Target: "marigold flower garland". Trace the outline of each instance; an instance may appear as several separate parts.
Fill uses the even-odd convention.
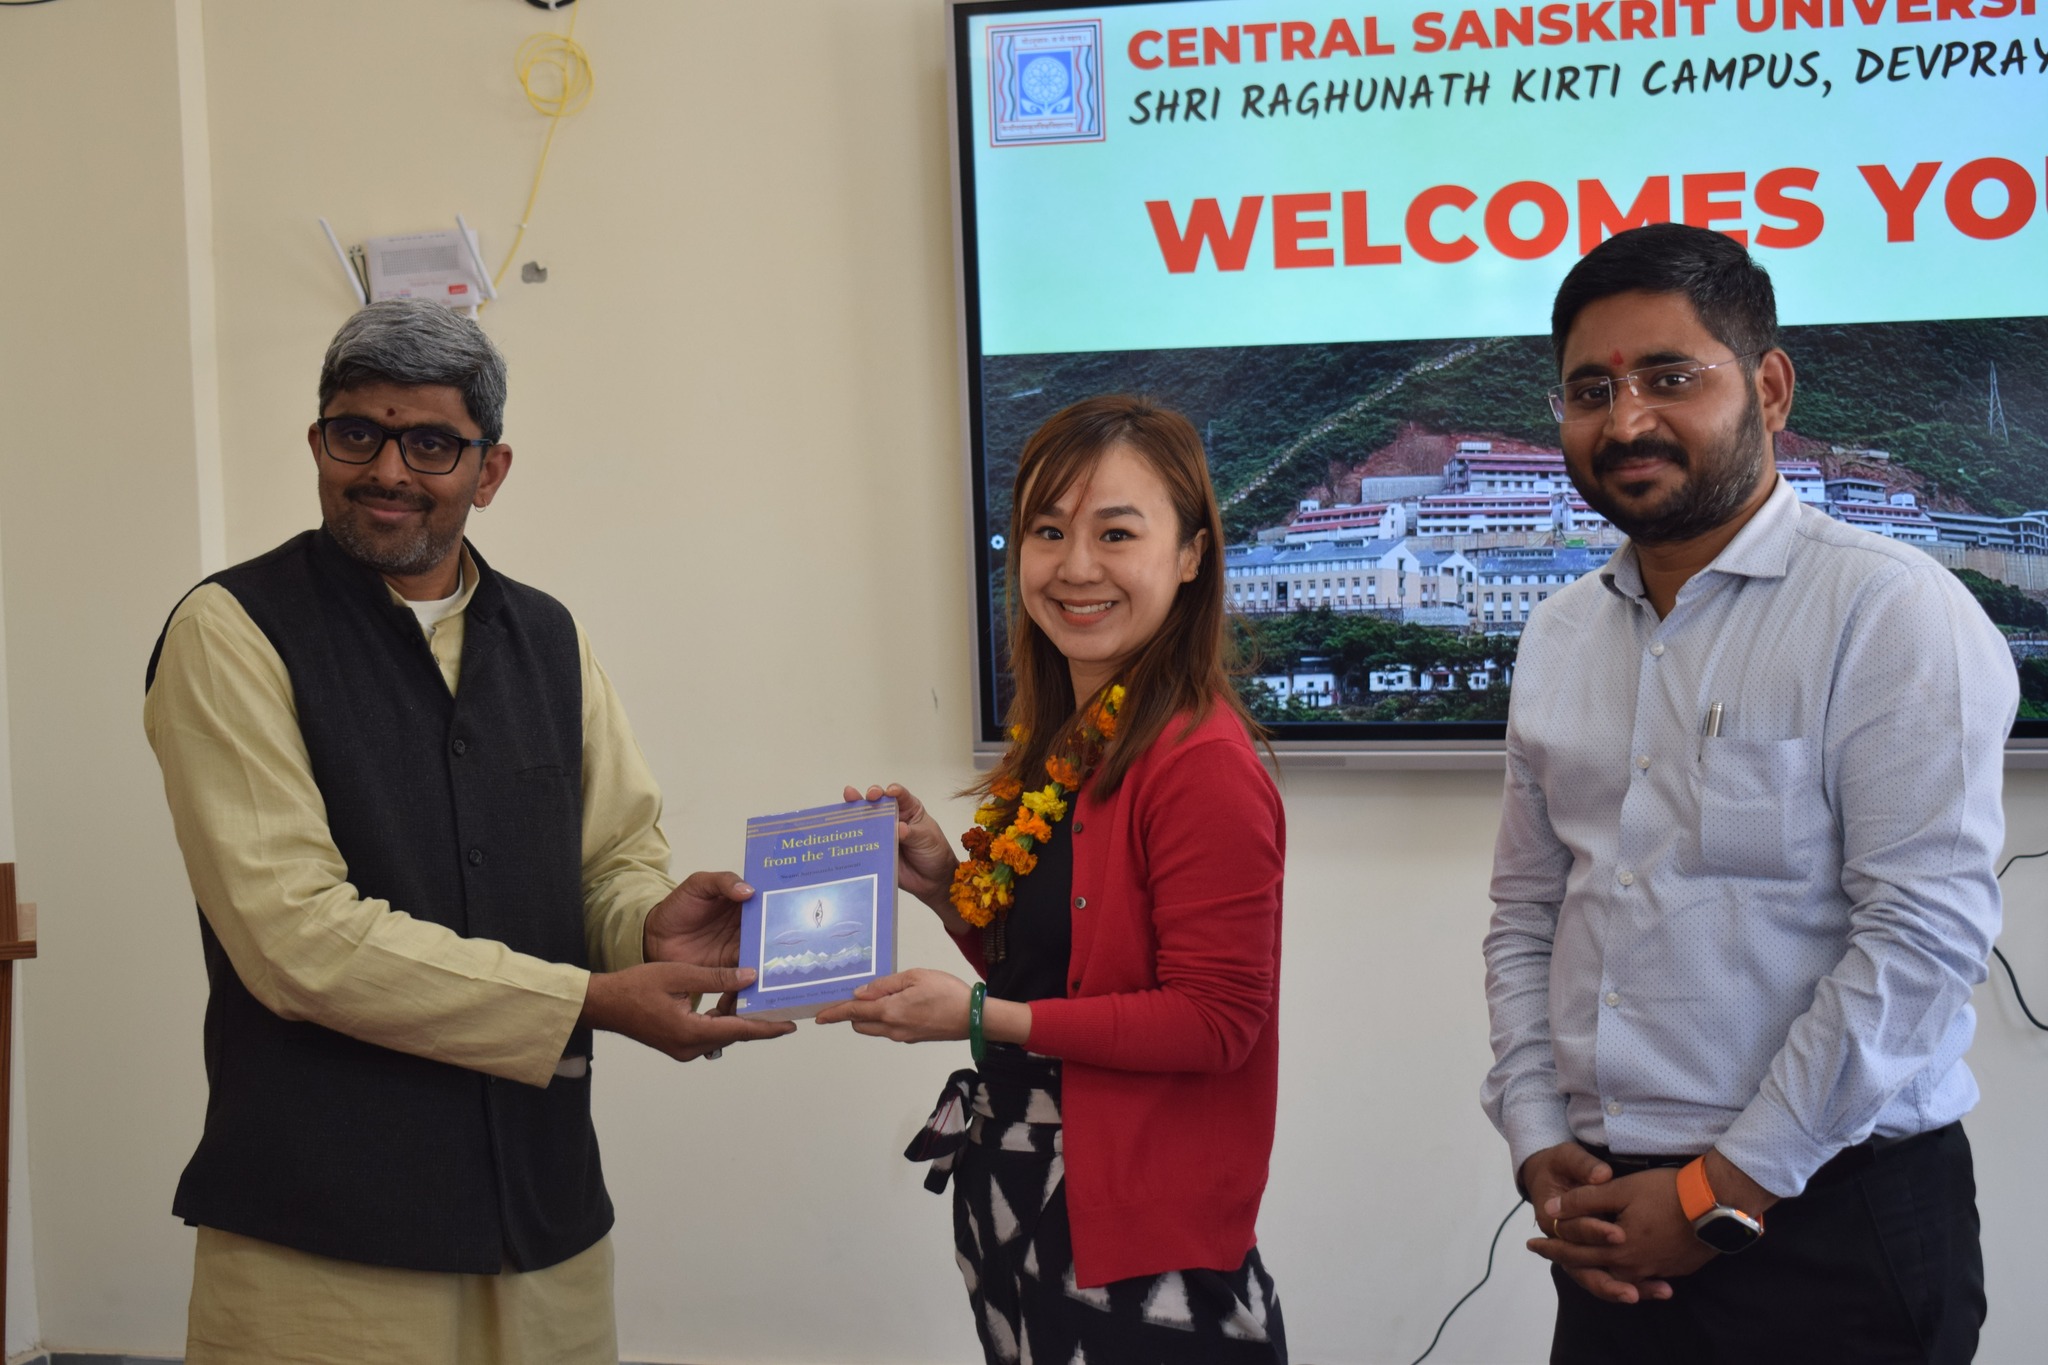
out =
[[[1091,705],[1076,732],[1074,745],[1067,753],[1050,755],[1045,762],[1047,785],[1027,791],[1018,777],[1008,776],[993,781],[988,799],[976,812],[976,824],[961,836],[969,858],[957,866],[949,894],[955,910],[971,925],[986,928],[1006,914],[1014,903],[1016,881],[1036,868],[1035,848],[1050,840],[1053,825],[1066,817],[1072,797],[1116,733],[1118,713],[1126,695],[1121,684],[1111,686]],[[1022,744],[1022,730],[1012,727],[1012,745]]]

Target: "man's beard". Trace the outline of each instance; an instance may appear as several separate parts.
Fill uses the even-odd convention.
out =
[[[1761,481],[1767,452],[1760,403],[1753,390],[1733,432],[1701,453],[1702,473],[1683,446],[1648,435],[1625,444],[1607,443],[1594,452],[1589,478],[1582,483],[1574,476],[1573,481],[1585,502],[1638,544],[1666,544],[1693,539],[1726,524],[1742,510]],[[1660,506],[1646,512],[1632,512],[1606,494],[1600,477],[1628,460],[1645,457],[1662,458],[1690,476]]]
[[[408,528],[377,528],[365,518],[345,513],[329,519],[327,529],[348,556],[382,574],[404,577],[424,573],[441,563],[461,539],[462,522],[444,530],[432,524],[436,501],[424,493],[395,490],[379,492],[364,484],[348,488],[342,495],[349,503],[395,505],[417,509],[423,514],[418,524]]]

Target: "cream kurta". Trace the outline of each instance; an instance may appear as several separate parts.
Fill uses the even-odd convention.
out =
[[[144,703],[144,727],[163,769],[167,798],[195,897],[243,982],[263,1005],[287,1019],[311,1021],[363,1041],[534,1085],[549,1083],[583,1007],[588,971],[542,960],[407,914],[407,908],[360,896],[328,831],[325,808],[298,725],[294,693],[285,664],[227,589],[207,583],[180,604],[166,632],[156,678]],[[615,970],[643,962],[643,926],[648,910],[672,888],[659,790],[633,738],[621,704],[578,627],[583,691],[582,906],[589,957],[596,970]],[[458,685],[465,615],[478,575],[465,552],[463,591],[452,612],[429,631],[429,644],[452,693]]]
[[[267,639],[226,588],[206,583],[174,613],[144,710],[145,730],[163,768],[167,797],[195,896],[243,982],[263,1004],[285,1018],[310,1021],[365,1041],[534,1085],[549,1084],[581,1011],[590,972],[470,938],[358,893],[329,834],[285,666]],[[523,1274],[457,1275],[354,1265],[211,1229],[199,1230],[186,1358],[195,1365],[378,1360],[394,1365],[465,1365],[472,1361],[592,1365],[615,1361],[610,1238],[558,1265]],[[649,909],[671,889],[659,793],[614,692],[578,626],[583,698],[582,904],[589,959],[600,971],[643,962],[643,925]],[[466,609],[479,575],[465,551],[462,591],[446,616],[424,631],[451,694],[458,688]]]

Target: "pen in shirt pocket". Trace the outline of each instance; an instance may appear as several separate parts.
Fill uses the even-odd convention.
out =
[[[1710,704],[1703,722],[1699,757],[1703,760],[1706,740],[1718,738],[1721,732],[1725,704],[1717,700]]]

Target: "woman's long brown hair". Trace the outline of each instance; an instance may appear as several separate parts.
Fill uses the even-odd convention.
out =
[[[1139,456],[1164,484],[1178,520],[1178,544],[1185,546],[1205,531],[1195,578],[1181,585],[1160,629],[1114,680],[1127,688],[1116,735],[1090,779],[1095,796],[1113,794],[1136,759],[1159,738],[1173,716],[1185,715],[1191,731],[1219,702],[1234,712],[1252,736],[1263,737],[1231,682],[1232,662],[1226,634],[1223,529],[1200,435],[1183,415],[1137,397],[1115,395],[1082,400],[1055,414],[1029,438],[1019,459],[1013,492],[1007,567],[1007,607],[1010,663],[1015,689],[1007,720],[1024,734],[976,791],[985,793],[998,778],[1017,778],[1027,789],[1043,785],[1046,757],[1065,749],[1091,697],[1075,697],[1067,658],[1023,608],[1017,584],[1020,548],[1031,525],[1090,473],[1108,450],[1119,445]]]

